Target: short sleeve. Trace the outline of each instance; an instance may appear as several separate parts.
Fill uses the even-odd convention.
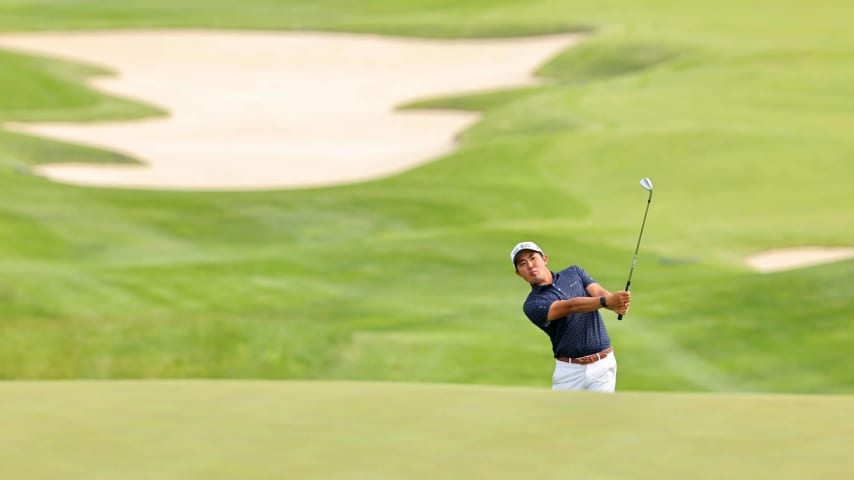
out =
[[[585,289],[590,285],[594,283],[599,283],[589,275],[583,268],[579,266],[575,266],[576,271],[581,279],[582,280],[582,284]]]
[[[524,312],[531,322],[541,327],[545,327],[548,323],[548,314],[552,301],[539,296],[531,296],[525,302],[523,308]]]

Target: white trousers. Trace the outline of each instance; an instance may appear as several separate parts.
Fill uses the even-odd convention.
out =
[[[617,364],[613,351],[605,358],[589,364],[576,364],[555,360],[555,368],[552,380],[554,390],[584,390],[611,393],[615,391],[616,382]]]

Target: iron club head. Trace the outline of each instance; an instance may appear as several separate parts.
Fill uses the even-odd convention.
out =
[[[648,191],[652,192],[653,190],[653,186],[652,181],[648,178],[645,177],[640,180],[640,183],[641,187]]]

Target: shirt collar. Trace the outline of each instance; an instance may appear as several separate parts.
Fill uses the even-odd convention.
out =
[[[551,271],[552,279],[552,283],[543,285],[537,285],[531,284],[532,289],[532,293],[539,293],[554,285],[557,282],[559,275],[558,273]]]

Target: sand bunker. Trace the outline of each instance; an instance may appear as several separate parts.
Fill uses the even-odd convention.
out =
[[[759,253],[747,258],[747,264],[757,271],[765,273],[788,270],[854,258],[854,248],[844,247],[835,248],[815,247],[799,247],[797,248],[777,249]]]
[[[395,111],[400,105],[423,99],[536,84],[535,69],[582,38],[580,34],[493,40],[422,40],[351,34],[169,30],[0,34],[0,48],[64,58],[105,67],[117,72],[116,76],[93,79],[91,84],[102,91],[152,104],[170,112],[169,118],[126,122],[4,124],[3,128],[125,153],[146,163],[142,166],[55,163],[37,168],[37,172],[57,181],[81,185],[129,188],[196,190],[241,190],[335,185],[379,178],[404,171],[454,151],[456,136],[480,118],[476,112],[422,110]],[[760,272],[771,272],[854,258],[854,248],[805,247],[767,251],[747,258],[748,265]]]
[[[285,188],[351,183],[387,176],[412,168],[453,151],[456,136],[479,119],[478,113],[455,111],[394,111],[399,105],[422,99],[535,84],[534,70],[550,58],[580,40],[580,34],[508,39],[455,41],[394,38],[371,35],[272,32],[141,31],[0,34],[0,47],[94,64],[116,71],[117,76],[92,80],[98,90],[158,106],[170,112],[170,118],[116,123],[60,123],[4,124],[6,129],[104,148],[143,160],[146,166],[86,165],[62,164],[62,158],[48,159],[58,163],[40,167],[36,171],[54,180],[81,185],[135,188],[199,190]]]

